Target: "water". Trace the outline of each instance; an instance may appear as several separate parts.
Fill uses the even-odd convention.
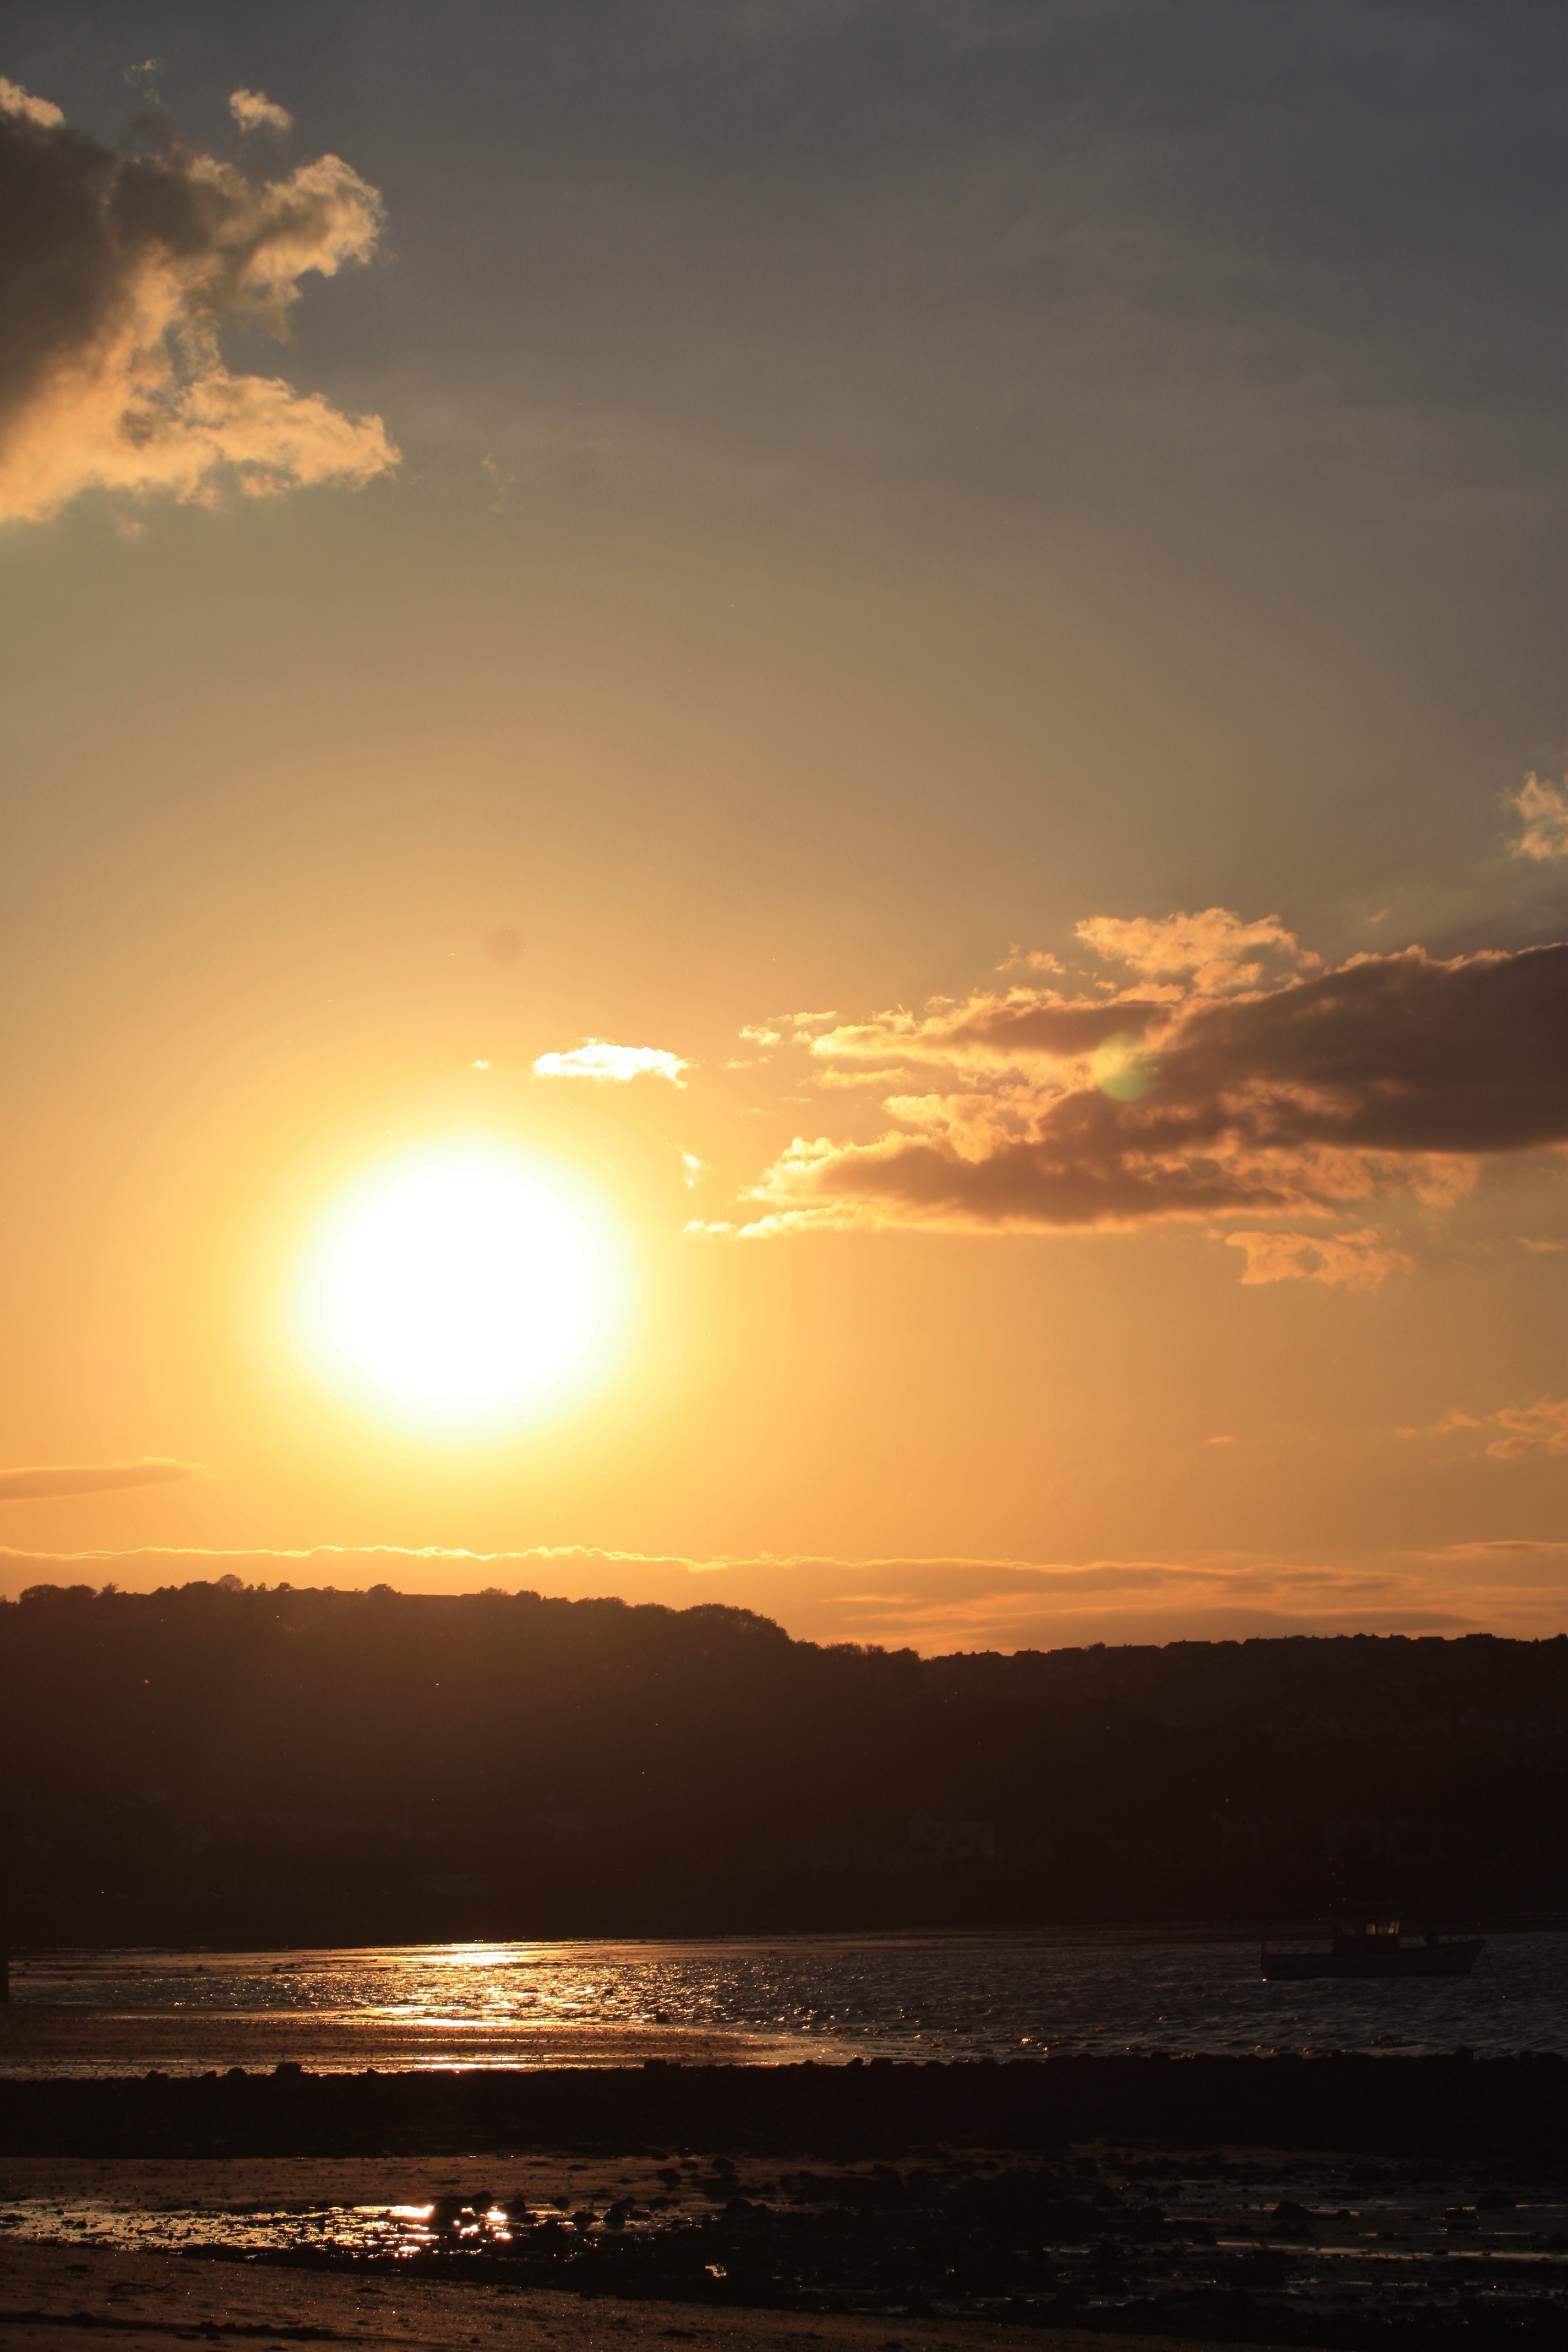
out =
[[[148,1951],[59,1952],[25,1957],[13,1969],[14,2006],[0,2038],[0,2073],[112,2074],[152,2063],[210,2063],[220,2041],[257,2063],[291,2039],[295,2057],[326,2070],[370,2064],[629,2063],[652,2052],[767,2063],[879,2055],[908,2060],[1148,2050],[1228,2053],[1346,2049],[1376,2052],[1568,2050],[1568,1934],[1496,1934],[1469,1978],[1373,1983],[1262,1981],[1254,1941],[1105,1933],[454,1945],[242,1954]]]

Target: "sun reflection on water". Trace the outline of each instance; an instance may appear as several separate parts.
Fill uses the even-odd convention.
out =
[[[130,2032],[142,2019],[141,2065],[214,2064],[196,2052],[226,2019],[247,2018],[256,2036],[250,2064],[300,2058],[315,2069],[527,2063],[637,2063],[648,2054],[786,2060],[792,2057],[1037,2055],[1073,2049],[1470,2048],[1568,2048],[1568,1937],[1494,1935],[1488,1949],[1496,1975],[1405,1985],[1396,2004],[1363,1987],[1260,1982],[1255,1942],[1043,1932],[1016,1935],[617,1943],[471,1942],[453,1945],[241,1954],[127,1952],[23,1954],[14,1969],[14,2023],[49,2009],[62,2029],[78,2004],[112,2012]],[[150,2042],[156,2016],[170,2018],[167,2057]],[[91,2053],[84,2019],[82,2070],[114,2070]]]

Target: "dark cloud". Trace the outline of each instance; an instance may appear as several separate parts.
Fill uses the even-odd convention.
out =
[[[1568,1032],[1568,943],[1436,962],[1417,948],[1392,956],[1362,958],[1342,970],[1250,1000],[1206,1006],[1184,1019],[1161,1064],[1176,1120],[1193,1119],[1205,1137],[1231,1131],[1261,1146],[1321,1145],[1399,1152],[1482,1153],[1517,1150],[1568,1139],[1568,1087],[1561,1043]],[[1161,1116],[1151,1103],[1152,1124],[1158,1132]]]
[[[197,1466],[168,1459],[146,1458],[137,1462],[86,1465],[65,1465],[0,1470],[0,1501],[65,1497],[167,1483],[200,1475]]]
[[[0,78],[0,518],[44,518],[90,484],[201,498],[225,467],[253,495],[326,480],[362,482],[396,462],[379,418],[349,416],[275,378],[231,374],[218,356],[218,328],[237,317],[280,336],[307,271],[330,276],[374,249],[382,223],[379,195],[337,156],[321,156],[273,181],[174,138],[147,118],[151,152],[115,153],[66,124],[58,109]],[[269,101],[243,90],[231,102],[241,129],[252,128]]]
[[[754,1192],[768,1213],[752,1230],[865,1222],[1067,1226],[1241,1213],[1287,1214],[1331,1209],[1403,1183],[1438,1199],[1468,1189],[1476,1159],[1568,1141],[1568,1089],[1561,1043],[1568,1032],[1568,944],[1436,961],[1416,948],[1237,995],[1171,989],[1172,1003],[1032,1001],[1026,990],[827,1034],[812,1049],[826,1061],[892,1052],[945,1067],[950,1093],[890,1099],[888,1108],[923,1133],[842,1145],[797,1139]],[[1136,1037],[1142,1055],[1131,1100],[1092,1049],[1109,1029]]]

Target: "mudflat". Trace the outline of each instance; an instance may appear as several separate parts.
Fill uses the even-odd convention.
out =
[[[366,2074],[246,2074],[6,2082],[0,2096],[0,2322],[17,2341],[157,2340],[484,2344],[497,2336],[588,2345],[710,2339],[715,2344],[960,2347],[1040,2332],[1061,2345],[1115,2337],[1354,2349],[1555,2346],[1568,2319],[1568,2171],[1558,2147],[1564,2063],[1519,2060],[1067,2060],[1015,2065],[694,2067]]]
[[[912,2320],[758,2311],[714,2311],[680,2304],[632,2302],[417,2277],[347,2276],[236,2262],[195,2263],[177,2256],[14,2245],[5,2250],[0,2286],[0,2326],[9,2340],[45,2352],[79,2352],[89,2340],[111,2344],[121,2352],[163,2352],[174,2344],[240,2342],[283,2349],[302,2344],[346,2344],[372,2352],[402,2352],[402,2348],[540,2346],[563,2352],[632,2352],[632,2347],[692,2344],[706,2352],[986,2352],[1018,2339],[1005,2323]],[[1090,2352],[1106,2339],[1083,2330],[1049,2328],[1030,2336],[1057,2352]],[[1156,2337],[1118,2336],[1124,2352],[1153,2352]],[[1189,2337],[1190,2352],[1206,2352]]]

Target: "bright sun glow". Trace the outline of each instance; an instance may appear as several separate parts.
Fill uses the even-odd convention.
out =
[[[486,1408],[525,1395],[565,1372],[592,1337],[601,1304],[602,1274],[593,1243],[576,1217],[558,1201],[510,1169],[477,1160],[429,1165],[381,1191],[351,1220],[329,1265],[325,1302],[329,1326],[339,1347],[372,1381],[421,1404],[451,1410]]]

